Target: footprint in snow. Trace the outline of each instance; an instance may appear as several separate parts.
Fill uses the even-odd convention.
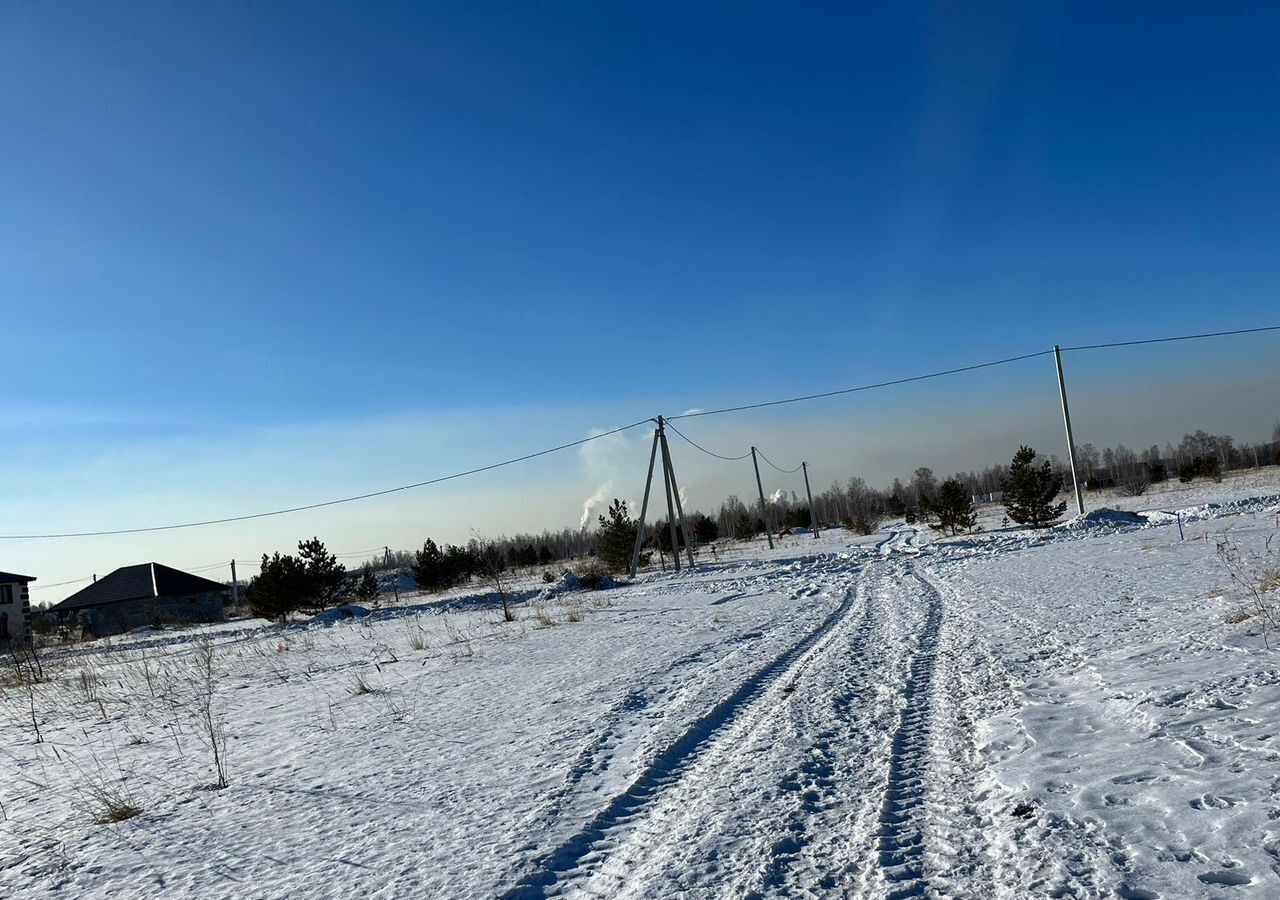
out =
[[[1241,801],[1237,798],[1225,797],[1221,797],[1211,794],[1205,794],[1198,798],[1192,800],[1189,804],[1192,808],[1200,810],[1221,809],[1232,807]]]
[[[1234,870],[1226,869],[1204,873],[1198,876],[1198,880],[1206,884],[1213,884],[1239,886],[1252,883],[1253,879],[1246,873]]]

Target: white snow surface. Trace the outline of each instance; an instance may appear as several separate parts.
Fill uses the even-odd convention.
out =
[[[404,607],[325,625],[279,629],[257,621],[131,636],[46,654],[48,680],[30,687],[0,680],[0,898],[310,898],[757,897],[1156,898],[1280,896],[1280,667],[1255,618],[1237,619],[1247,600],[1216,552],[1224,535],[1261,566],[1278,526],[1276,477],[1184,487],[1104,505],[1151,513],[1135,524],[1104,516],[1036,532],[1001,528],[999,506],[984,510],[984,532],[945,539],[898,522],[865,539],[838,530],[779,540],[775,551],[738,545],[684,573],[653,573],[603,592],[547,591],[535,580],[517,585],[517,622],[503,623],[490,597],[406,598]],[[197,666],[202,641],[212,647],[216,674],[210,710],[225,732],[229,786],[209,789],[215,779]],[[114,824],[98,824],[106,800],[129,802],[139,814]]]

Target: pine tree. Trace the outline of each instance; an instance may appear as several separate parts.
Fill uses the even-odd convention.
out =
[[[415,552],[415,560],[411,567],[416,585],[422,591],[435,592],[445,589],[450,583],[447,573],[445,556],[433,539],[427,539],[421,550]]]
[[[356,598],[365,603],[375,601],[379,593],[378,583],[372,569],[366,564],[353,585],[352,592]]]
[[[346,586],[347,574],[345,567],[339,563],[335,555],[329,553],[324,544],[316,536],[307,541],[300,541],[298,546],[300,559],[305,567],[308,589],[306,600],[303,607],[317,612],[334,605],[341,595]]]
[[[1002,479],[1003,503],[1010,519],[1017,523],[1040,527],[1050,523],[1062,515],[1066,508],[1066,502],[1052,503],[1062,489],[1062,477],[1053,472],[1050,461],[1045,459],[1039,466],[1035,466],[1036,452],[1025,444],[1019,448],[1011,463],[1008,476]]]
[[[695,514],[692,528],[694,539],[700,544],[706,544],[715,540],[719,534],[718,524],[712,519],[704,514]]]
[[[948,531],[953,535],[972,528],[976,522],[976,512],[973,507],[971,491],[966,484],[954,478],[945,481],[937,488],[936,499],[928,503],[927,508],[938,521],[929,525],[937,531]]]
[[[252,579],[247,589],[247,600],[251,610],[255,616],[285,624],[289,614],[303,607],[307,600],[309,585],[304,562],[297,557],[276,553],[271,557],[263,555],[259,574]]]
[[[621,572],[629,568],[634,550],[638,524],[629,516],[626,503],[615,498],[607,513],[598,517],[600,529],[596,552],[596,556],[609,572]]]

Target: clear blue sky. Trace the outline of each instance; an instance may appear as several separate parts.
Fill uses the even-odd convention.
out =
[[[668,4],[133,4],[8,2],[0,6],[0,284],[5,341],[0,420],[14,437],[0,456],[0,484],[27,526],[135,525],[382,487],[656,413],[834,387],[1062,344],[1272,323],[1280,271],[1280,14],[1269,4],[1012,5],[902,4],[818,7]],[[207,493],[174,507],[142,500],[142,474],[161,495],[198,480]],[[240,448],[236,462],[185,476],[183,466],[208,447]],[[399,448],[391,452],[349,438],[371,421]],[[301,446],[343,458],[348,469],[288,459]],[[242,531],[235,541],[258,553],[261,535]]]

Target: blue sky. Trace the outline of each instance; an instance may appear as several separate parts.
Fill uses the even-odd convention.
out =
[[[950,3],[841,6],[424,4],[17,4],[0,6],[0,301],[8,346],[0,416],[11,439],[0,453],[0,510],[8,531],[138,525],[338,497],[504,457],[652,414],[850,385],[1063,344],[1265,324],[1276,320],[1280,194],[1276,12],[1264,5],[994,5],[978,12]],[[175,564],[278,548],[316,531],[352,548],[504,526],[511,497],[541,492],[514,527],[568,524],[597,476],[589,460],[571,455],[478,483],[345,513],[164,543],[0,547],[0,568],[41,567],[41,577],[172,554]],[[857,455],[869,428],[942,456],[925,411],[961,391],[966,417],[1026,424],[1016,411],[1043,383],[976,379],[963,388],[910,393],[752,420],[765,430],[789,423],[829,449],[832,477],[893,475]],[[1184,377],[1210,398],[1152,421],[1150,438],[1100,424],[1095,441],[1161,442],[1222,413],[1211,392],[1267,392],[1277,341],[1259,338],[1198,351],[1192,372],[1185,349],[1088,358],[1099,424],[1120,380],[1142,395]],[[742,423],[709,423],[703,437],[737,440]],[[708,473],[703,503],[718,501],[724,486]],[[939,471],[976,464],[965,457],[931,461]],[[1245,408],[1221,427],[1251,428]],[[1256,440],[1280,410],[1258,416]]]

